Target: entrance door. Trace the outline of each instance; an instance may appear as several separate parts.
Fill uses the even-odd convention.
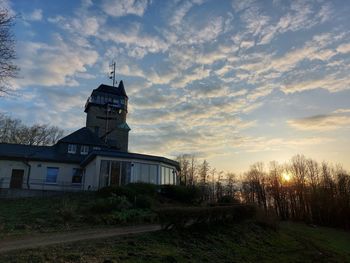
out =
[[[22,188],[24,172],[24,170],[18,169],[13,169],[10,183],[10,188],[20,188],[18,189]]]

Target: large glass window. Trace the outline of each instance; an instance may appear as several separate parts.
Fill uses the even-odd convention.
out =
[[[55,183],[57,182],[57,178],[59,170],[59,168],[57,167],[47,167],[47,171],[46,180],[47,183]]]
[[[158,170],[157,169],[157,165],[142,163],[134,163],[133,168],[133,182],[139,182],[152,183],[157,184],[157,178],[158,178],[157,174]]]
[[[176,180],[175,176],[174,169],[167,167],[162,166],[161,169],[161,178],[160,183],[163,184],[172,184],[170,185],[176,184]]]
[[[115,161],[103,160],[101,161],[100,172],[100,179],[99,188],[111,185],[117,185],[121,184],[122,185],[127,184],[131,182],[131,163],[129,162]],[[134,180],[135,181],[139,181],[138,179]],[[140,169],[139,172],[140,174]]]
[[[150,165],[149,168],[149,172],[150,176],[149,181],[150,183],[157,184],[157,166],[155,165]]]
[[[102,160],[101,162],[100,173],[99,188],[101,188],[109,185],[109,178],[110,162],[105,160]]]
[[[129,162],[122,162],[122,166],[121,168],[122,172],[121,183],[123,185],[127,184],[131,182],[131,163]]]

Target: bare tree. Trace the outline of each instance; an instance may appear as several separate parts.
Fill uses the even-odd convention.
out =
[[[63,135],[63,130],[62,130],[55,126],[41,125],[36,124],[32,126],[27,126],[23,124],[19,119],[14,119],[4,115],[0,113],[0,143],[13,143],[31,145],[52,145],[56,143]]]
[[[16,77],[19,69],[14,63],[16,57],[15,52],[15,44],[14,37],[11,31],[14,23],[14,17],[9,14],[9,11],[3,8],[0,8],[0,95],[2,95],[8,91],[9,87],[8,80],[12,78]]]

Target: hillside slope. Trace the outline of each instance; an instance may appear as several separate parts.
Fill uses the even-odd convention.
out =
[[[232,226],[220,226],[208,228],[189,228],[182,232],[170,231],[163,231],[135,236],[131,236],[57,245],[33,250],[27,250],[0,255],[0,262],[317,262],[350,262],[350,233],[334,229],[318,227],[310,227],[302,224],[290,223],[282,223],[278,232],[250,223],[243,223]]]

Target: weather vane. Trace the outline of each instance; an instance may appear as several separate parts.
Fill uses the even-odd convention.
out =
[[[115,76],[116,66],[116,62],[114,61],[109,65],[110,69],[110,72],[109,79],[113,80],[112,81],[112,85],[114,88],[116,83]]]

